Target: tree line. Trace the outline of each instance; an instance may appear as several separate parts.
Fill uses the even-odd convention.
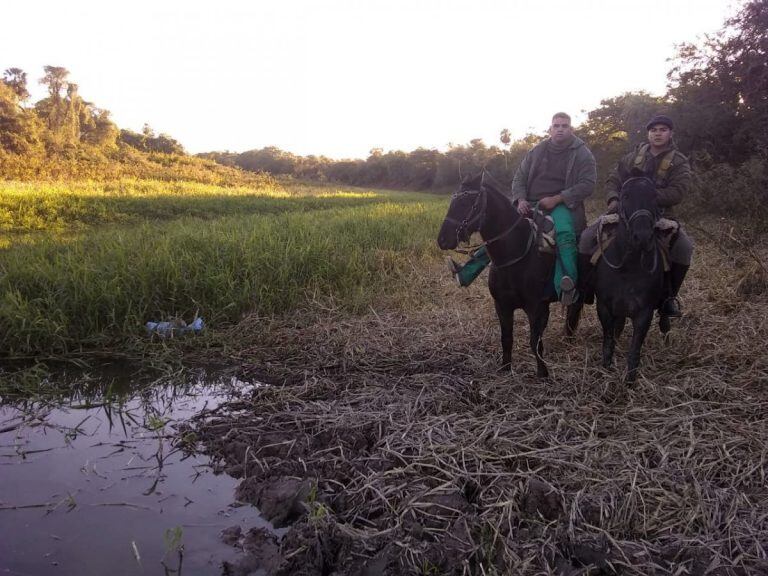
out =
[[[172,179],[185,177],[214,181],[224,174],[235,172],[187,155],[180,143],[167,134],[156,135],[150,126],[145,124],[141,132],[119,129],[111,119],[109,111],[98,107],[80,95],[78,85],[69,79],[69,70],[60,66],[44,66],[44,75],[38,80],[46,89],[46,96],[31,104],[27,72],[17,67],[7,68],[0,79],[0,178],[25,180],[66,178],[75,179],[91,178],[106,179],[124,176],[153,177]]]
[[[586,142],[596,156],[600,176],[604,178],[623,153],[646,139],[645,124],[655,114],[666,113],[675,119],[675,140],[681,151],[689,156],[697,173],[696,194],[705,207],[737,212],[755,205],[762,209],[768,202],[768,0],[754,0],[744,3],[737,14],[726,21],[720,31],[698,43],[690,43],[679,46],[667,75],[668,87],[666,94],[656,96],[643,92],[627,93],[602,100],[599,107],[588,112],[587,120],[576,129],[576,134]],[[545,134],[530,134],[512,142],[508,130],[501,130],[498,143],[488,145],[478,138],[465,145],[453,145],[443,152],[422,147],[409,152],[372,149],[366,159],[334,160],[321,156],[300,156],[272,147],[238,153],[228,152],[211,152],[201,155],[223,164],[249,170],[354,185],[442,191],[453,189],[462,175],[486,168],[503,182],[510,183],[526,151],[543,138]]]
[[[366,159],[333,160],[322,156],[300,156],[272,147],[242,152],[208,152],[195,159],[185,154],[183,147],[168,134],[157,134],[147,125],[140,133],[120,129],[111,121],[109,112],[84,99],[64,67],[46,66],[40,82],[47,88],[47,96],[30,106],[26,72],[18,68],[8,68],[0,81],[0,177],[23,179],[67,177],[109,177],[120,174],[150,175],[157,165],[166,167],[165,177],[173,177],[171,165],[185,168],[187,176],[203,165],[200,178],[215,165],[246,171],[352,185],[439,191],[453,190],[462,175],[486,168],[503,182],[510,182],[526,151],[545,135],[532,133],[513,141],[508,130],[501,130],[498,142],[490,145],[478,139],[440,151],[423,147],[409,152],[372,149]],[[764,208],[768,200],[768,0],[749,0],[712,36],[679,47],[668,73],[668,90],[659,97],[644,92],[628,93],[604,99],[598,108],[590,111],[575,133],[589,144],[598,162],[599,175],[603,178],[623,153],[645,139],[645,123],[653,114],[666,113],[675,119],[675,137],[681,151],[690,156],[697,175],[696,194],[704,207],[731,211],[748,210],[755,203]]]

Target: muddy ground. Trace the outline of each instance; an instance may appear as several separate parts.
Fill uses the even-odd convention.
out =
[[[246,552],[241,563],[224,567],[228,574],[312,575],[467,574],[712,574],[768,574],[768,358],[768,294],[753,260],[733,246],[700,240],[696,260],[684,291],[685,317],[676,323],[668,345],[655,328],[646,342],[638,382],[628,390],[622,383],[628,334],[620,342],[615,370],[600,369],[600,334],[592,306],[574,339],[562,335],[563,312],[555,305],[544,341],[552,378],[537,380],[522,315],[517,320],[513,373],[499,373],[498,327],[483,277],[469,289],[458,289],[441,269],[414,270],[413,287],[422,297],[407,306],[387,301],[356,317],[320,303],[286,318],[246,320],[249,346],[238,353],[244,377],[269,384],[190,423],[198,440],[223,472],[241,479],[236,498],[256,506],[277,527],[289,527],[281,540],[262,529],[244,533],[234,525],[223,537]]]

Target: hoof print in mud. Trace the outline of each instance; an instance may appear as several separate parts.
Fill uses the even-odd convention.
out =
[[[563,511],[563,505],[561,496],[556,489],[544,481],[534,478],[529,480],[526,491],[522,499],[521,507],[524,512],[532,516],[536,516],[540,515],[547,520],[555,520],[560,517]]]
[[[280,563],[280,548],[276,537],[264,528],[252,528],[243,536],[241,526],[233,526],[224,530],[221,535],[222,541],[229,545],[242,548],[244,555],[236,563],[224,562],[222,566],[222,573],[226,576],[243,576],[261,573],[272,574]]]
[[[311,491],[311,481],[287,477],[275,477],[264,480],[250,479],[244,480],[237,489],[237,499],[251,503],[258,507],[263,517],[270,521],[277,528],[285,527],[292,524],[305,514],[307,509],[305,505]]]

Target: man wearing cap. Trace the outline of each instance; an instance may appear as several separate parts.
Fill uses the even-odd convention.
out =
[[[617,212],[619,204],[619,193],[624,182],[633,176],[633,171],[639,170],[647,177],[655,181],[657,189],[657,203],[663,217],[674,220],[673,207],[682,201],[691,186],[691,171],[688,159],[678,151],[673,139],[673,121],[666,115],[656,115],[646,125],[648,142],[637,147],[622,158],[609,176],[606,183],[606,198],[609,213]],[[681,225],[669,253],[670,267],[667,295],[659,310],[661,317],[678,317],[682,316],[677,297],[678,293],[690,265],[693,252],[693,243]],[[597,233],[598,223],[594,223],[585,230],[580,239],[579,250],[580,270],[591,270],[590,258],[597,248]],[[583,277],[582,288],[591,300],[589,278]]]

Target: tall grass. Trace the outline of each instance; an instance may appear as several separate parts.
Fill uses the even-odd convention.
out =
[[[354,307],[367,303],[396,282],[405,254],[418,258],[434,251],[435,232],[445,208],[445,200],[426,195],[345,192],[329,196],[328,190],[312,190],[310,195],[293,193],[250,195],[234,190],[230,195],[205,188],[176,190],[170,185],[166,194],[151,183],[147,194],[132,190],[133,211],[105,192],[79,192],[76,198],[101,198],[113,209],[97,208],[85,201],[68,205],[63,195],[49,194],[53,205],[75,207],[70,210],[54,209],[39,218],[62,226],[85,225],[81,214],[90,213],[96,222],[109,222],[119,213],[139,223],[131,226],[90,227],[64,242],[57,234],[41,234],[33,243],[18,243],[0,253],[0,355],[57,354],[82,349],[120,345],[140,334],[145,321],[179,316],[189,319],[197,312],[213,327],[234,323],[246,313],[275,314],[296,306],[308,293],[332,295],[342,304]],[[178,216],[204,204],[204,215]],[[165,219],[157,215],[167,210]]]
[[[289,188],[272,182],[256,188],[246,187],[226,187],[190,182],[166,182],[147,180],[122,180],[111,183],[84,182],[47,184],[14,182],[0,182],[0,233],[6,232],[5,243],[6,247],[20,233],[80,230],[100,224],[128,223],[133,224],[148,220],[168,220],[185,216],[195,216],[208,219],[235,214],[322,210],[338,206],[362,205],[379,203],[392,194],[355,191],[340,191],[333,188],[294,185]],[[401,193],[398,197],[399,202],[418,201],[423,197]]]

